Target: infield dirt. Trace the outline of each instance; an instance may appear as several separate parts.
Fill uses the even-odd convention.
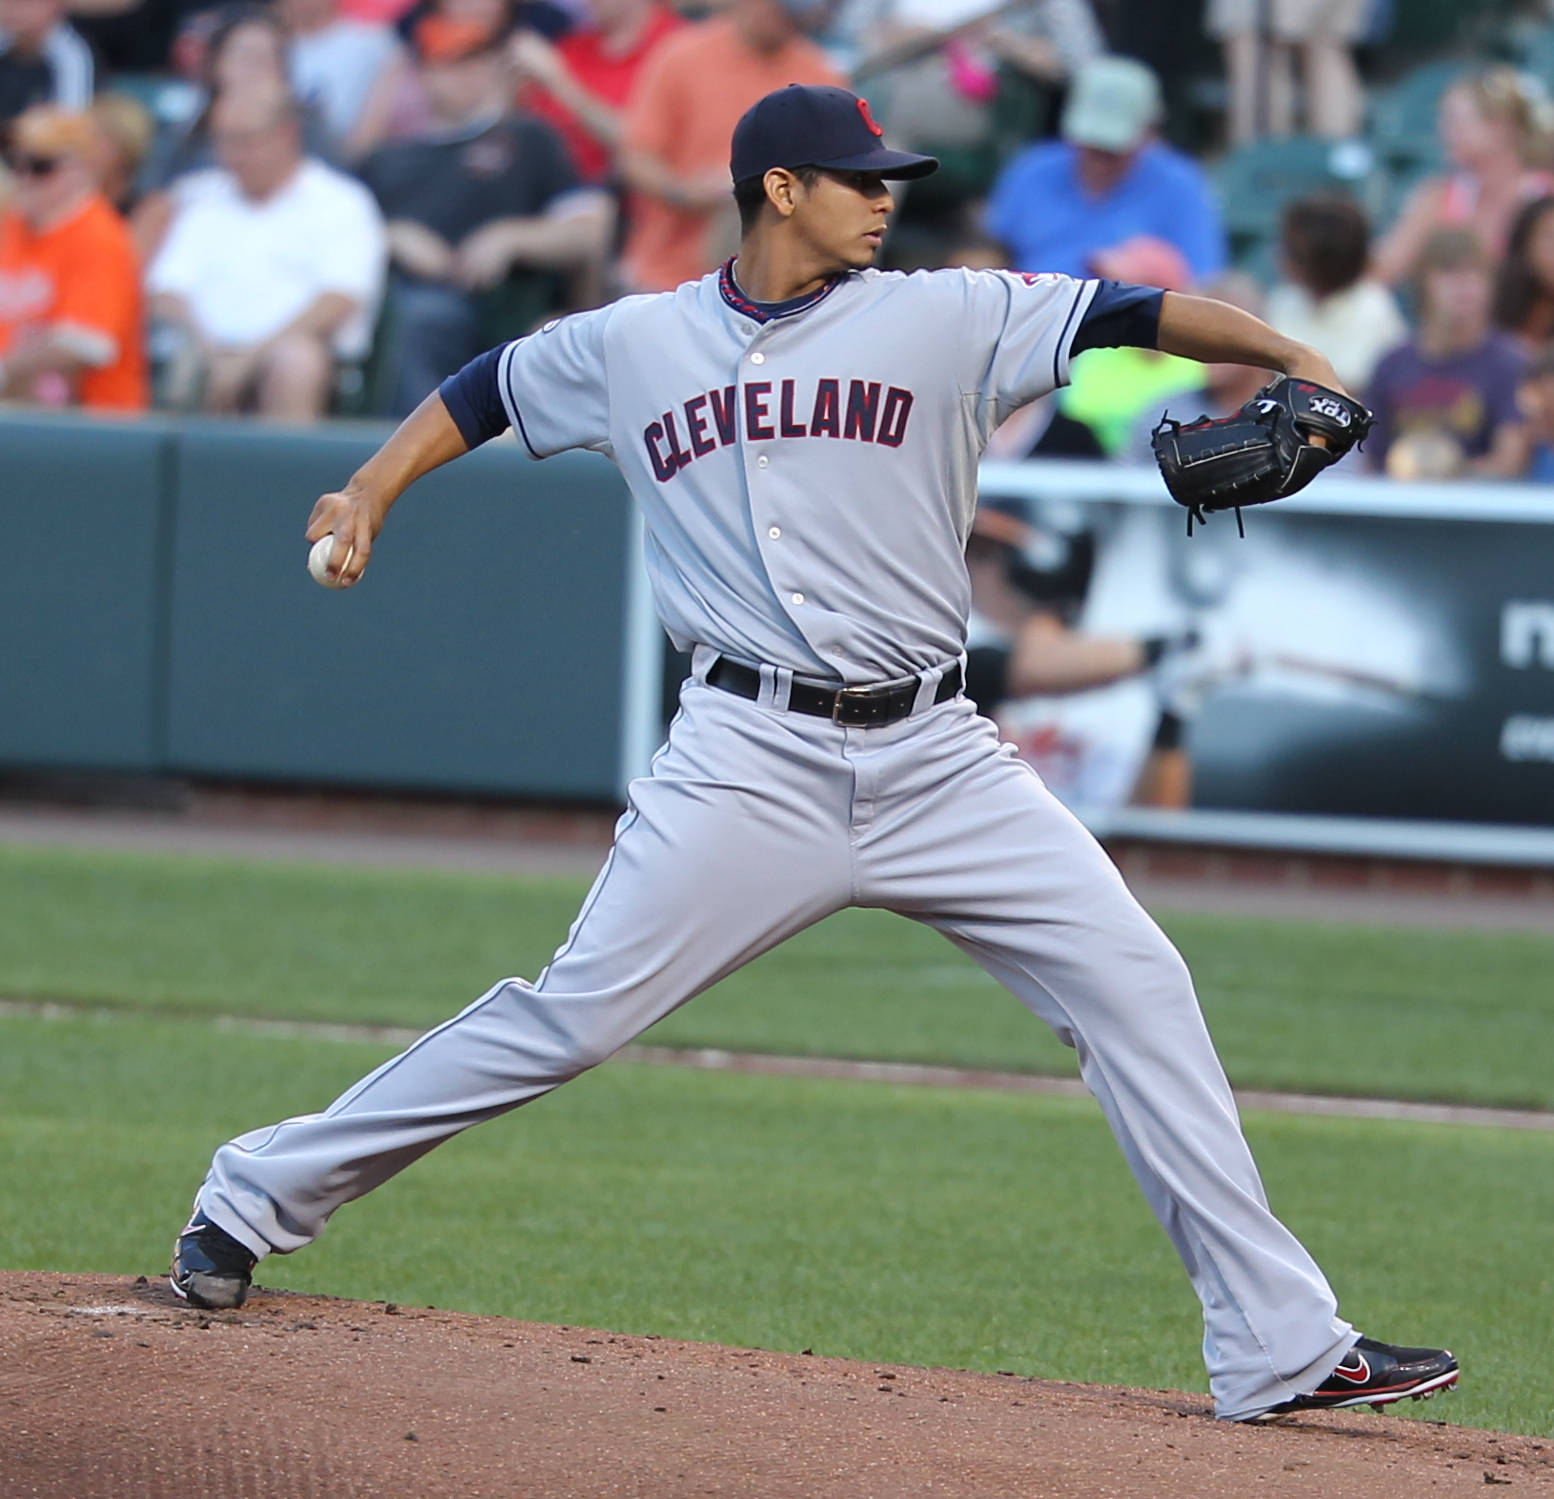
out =
[[[208,1315],[179,1304],[162,1279],[0,1272],[0,1491],[4,1499],[347,1499],[686,1499],[706,1495],[759,1499],[959,1499],[963,1496],[1073,1496],[1077,1499],[1335,1499],[1482,1494],[1492,1484],[1516,1494],[1554,1494],[1554,1442],[1366,1414],[1339,1413],[1253,1428],[1213,1423],[1204,1397],[738,1349],[256,1289],[241,1311]]]

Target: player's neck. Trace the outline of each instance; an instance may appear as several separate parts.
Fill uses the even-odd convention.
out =
[[[743,294],[756,302],[765,304],[786,302],[818,290],[845,270],[844,266],[819,261],[809,247],[791,246],[766,235],[751,235],[743,240],[732,270],[735,283]]]

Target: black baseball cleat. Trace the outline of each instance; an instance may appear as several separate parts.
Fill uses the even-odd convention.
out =
[[[177,1296],[199,1307],[215,1310],[233,1309],[241,1306],[246,1298],[257,1259],[253,1253],[197,1210],[175,1243],[169,1279],[171,1287]]]
[[[1344,1408],[1369,1404],[1376,1410],[1403,1398],[1426,1399],[1439,1390],[1449,1390],[1457,1383],[1459,1372],[1457,1360],[1449,1350],[1392,1346],[1362,1336],[1324,1381],[1315,1390],[1275,1406],[1248,1419],[1263,1420],[1304,1411]]]

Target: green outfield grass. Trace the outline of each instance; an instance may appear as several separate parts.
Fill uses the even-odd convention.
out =
[[[585,887],[579,882],[0,847],[0,997],[47,998],[173,1012],[228,1013],[427,1026],[455,1011],[501,975],[534,975],[564,937]],[[1231,1078],[1240,1086],[1554,1108],[1554,935],[1367,928],[1160,913],[1191,964]],[[933,932],[880,912],[849,912],[802,935],[702,997],[650,1034],[664,1044],[920,1061],[1046,1072],[1071,1072],[1071,1057],[1001,989]]]
[[[527,1109],[462,1136],[341,1215],[316,1247],[262,1267],[264,1285],[770,1348],[1158,1387],[1204,1388],[1196,1302],[1090,1103],[979,1092],[712,1074],[614,1063]],[[1352,1320],[1383,1338],[1450,1342],[1466,1366],[1461,1395],[1407,1412],[1529,1433],[1554,1434],[1554,1357],[1544,1317],[1554,1285],[1545,1234],[1554,1216],[1554,1135],[1253,1115],[1246,1121],[1275,1205],[1324,1263]],[[319,1106],[385,1054],[369,1045],[226,1033],[210,1025],[118,1015],[0,1019],[1,1266],[157,1275],[213,1145],[238,1131]]]

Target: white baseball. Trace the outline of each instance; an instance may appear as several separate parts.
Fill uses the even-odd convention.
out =
[[[339,579],[331,577],[326,570],[334,552],[335,538],[331,532],[315,542],[310,550],[307,562],[308,571],[315,581],[327,588],[339,588],[343,585]],[[349,548],[343,561],[348,560],[355,548]]]

